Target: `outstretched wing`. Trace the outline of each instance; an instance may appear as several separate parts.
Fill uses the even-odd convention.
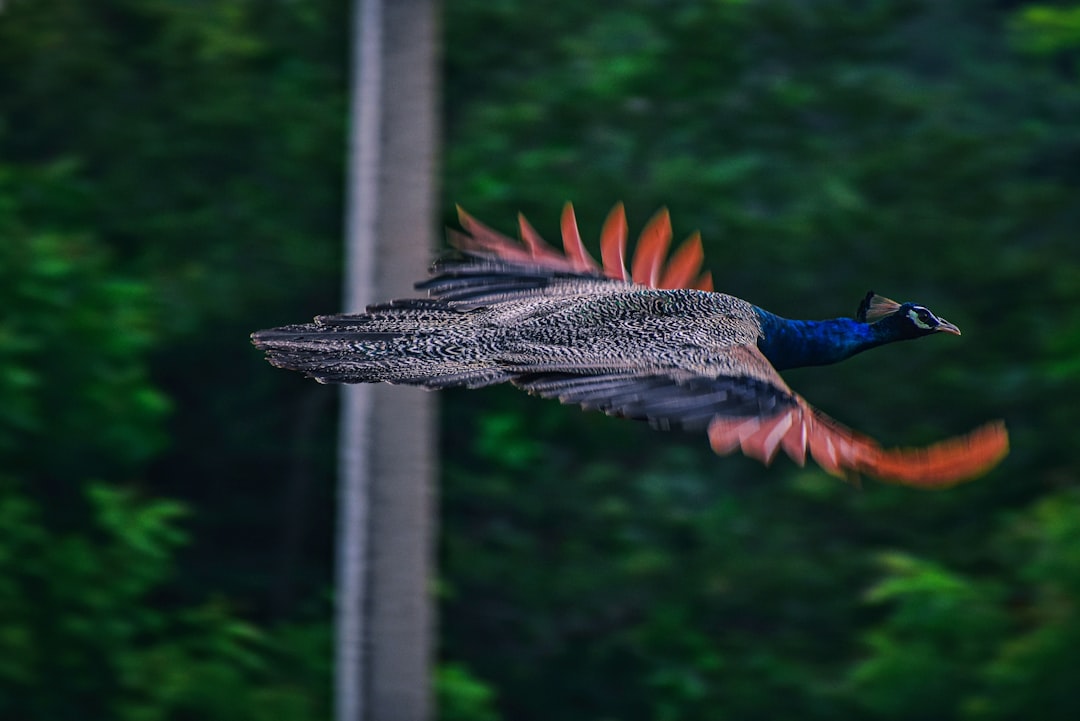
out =
[[[726,347],[723,370],[711,378],[677,369],[619,367],[583,368],[579,366],[507,369],[513,383],[529,393],[621,417],[645,420],[662,429],[675,426],[706,430],[713,450],[722,455],[738,450],[769,465],[781,450],[801,466],[809,456],[828,472],[846,479],[862,475],[923,488],[945,487],[981,475],[998,463],[1008,452],[1008,437],[1002,422],[988,424],[972,432],[924,448],[888,449],[821,413],[790,388],[755,346]],[[653,288],[713,290],[710,273],[702,271],[703,255],[700,235],[694,234],[670,255],[672,232],[669,214],[663,209],[648,222],[638,238],[628,270],[628,231],[624,207],[618,203],[608,216],[601,231],[601,262],[597,262],[584,247],[571,204],[565,205],[561,218],[562,252],[547,244],[523,216],[519,216],[520,242],[502,235],[458,208],[463,233],[451,232],[450,243],[464,254],[463,259],[441,261],[434,266],[432,278],[417,285],[431,296],[468,305],[553,293],[619,290],[631,283]]]
[[[667,428],[675,426],[706,430],[713,450],[722,456],[737,450],[768,465],[782,451],[801,467],[809,456],[829,473],[848,480],[865,474],[883,481],[924,488],[946,487],[979,476],[995,466],[1008,452],[1008,436],[1002,423],[991,423],[970,433],[923,448],[887,449],[874,440],[849,429],[811,406],[807,401],[791,390],[756,347],[740,346],[730,350],[741,373],[705,377],[678,370],[667,371],[599,370],[593,373],[569,372],[520,373],[511,382],[530,393],[618,416],[649,421],[654,427]]]
[[[520,242],[502,235],[458,208],[460,222],[465,232],[450,231],[450,243],[464,254],[464,258],[439,260],[433,267],[432,277],[415,285],[432,296],[450,301],[479,304],[549,292],[558,292],[561,287],[571,283],[579,290],[632,283],[652,288],[713,290],[711,274],[701,269],[704,257],[700,235],[694,232],[674,253],[669,253],[673,236],[669,213],[665,210],[659,211],[644,227],[635,246],[629,269],[625,266],[628,253],[628,228],[623,204],[617,204],[607,217],[601,232],[601,264],[594,259],[583,244],[572,206],[567,202],[561,216],[562,252],[548,244],[523,216],[519,216]],[[597,285],[581,285],[584,279]]]

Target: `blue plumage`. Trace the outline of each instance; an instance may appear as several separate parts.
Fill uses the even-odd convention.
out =
[[[869,324],[845,317],[826,320],[790,320],[755,307],[762,326],[762,335],[757,346],[777,370],[836,363],[862,351],[902,338],[894,337],[895,325],[883,322]]]
[[[761,324],[761,335],[757,346],[777,370],[836,363],[863,351],[888,343],[913,339],[939,332],[943,332],[959,335],[960,331],[955,325],[936,316],[923,306],[912,303],[897,303],[870,290],[861,303],[854,319],[845,317],[825,320],[793,320],[784,318],[754,306]]]

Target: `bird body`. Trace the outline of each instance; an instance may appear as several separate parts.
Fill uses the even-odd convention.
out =
[[[564,252],[553,249],[521,218],[522,244],[506,238],[462,212],[463,232],[450,237],[463,256],[437,261],[429,279],[416,285],[430,297],[398,300],[369,307],[366,313],[318,317],[315,322],[261,331],[252,336],[273,365],[303,372],[324,383],[385,382],[440,388],[459,386],[474,388],[508,381],[533,394],[628,418],[646,420],[660,428],[704,429],[719,454],[738,449],[767,463],[781,450],[801,464],[809,453],[826,471],[843,476],[863,473],[912,485],[942,486],[978,475],[997,463],[1007,450],[1007,436],[1000,422],[926,449],[887,450],[820,413],[787,386],[778,370],[833,363],[878,345],[943,332],[959,335],[959,329],[915,303],[898,303],[870,292],[854,317],[815,321],[784,319],[735,296],[713,292],[710,275],[701,273],[701,244],[695,235],[668,259],[671,231],[666,211],[659,214],[644,229],[629,271],[625,266],[626,224],[621,205],[607,218],[601,240],[603,264],[596,263],[582,245],[571,207],[567,205],[562,222]]]

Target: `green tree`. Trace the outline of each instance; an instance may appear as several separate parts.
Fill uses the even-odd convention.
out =
[[[158,317],[148,286],[117,273],[109,255],[92,236],[54,227],[35,200],[46,195],[54,205],[81,190],[72,167],[60,164],[31,172],[0,165],[0,301],[5,311],[0,330],[0,586],[0,716],[27,719],[94,717],[138,720],[175,718],[190,712],[202,718],[266,718],[272,708],[275,716],[307,718],[325,709],[324,697],[280,674],[302,657],[232,615],[226,604],[178,606],[159,597],[172,579],[175,550],[188,538],[177,523],[186,510],[178,501],[143,499],[131,483],[162,446],[168,401],[149,381],[148,353],[156,338]]]
[[[595,235],[609,206],[624,199],[636,227],[663,203],[681,233],[701,228],[718,286],[788,316],[849,313],[866,290],[925,301],[965,329],[961,340],[906,345],[787,377],[817,405],[890,443],[920,443],[1002,415],[1012,431],[1013,452],[999,471],[973,485],[930,496],[873,485],[857,492],[811,470],[712,457],[701,438],[661,433],[498,390],[444,393],[440,614],[440,698],[447,718],[886,718],[917,689],[937,718],[1004,718],[1047,707],[1050,718],[1073,713],[1064,671],[1075,664],[1071,561],[1078,419],[1080,110],[1073,4],[892,1],[545,2],[457,0],[445,6],[445,221],[453,224],[453,202],[507,231],[520,209],[550,238],[561,202],[573,199],[586,236]],[[56,597],[56,628],[81,618],[74,590],[29,579],[101,566],[118,548],[104,508],[150,519],[165,559],[139,593],[120,594],[121,573],[98,577],[119,613],[215,638],[242,616],[262,671],[229,653],[162,652],[158,680],[203,657],[221,678],[183,708],[205,717],[277,684],[288,671],[317,713],[327,688],[325,620],[333,504],[333,393],[265,367],[246,343],[247,332],[337,308],[348,5],[327,0],[309,3],[11,0],[0,12],[0,423],[7,547],[69,550],[3,559],[6,608],[30,615],[27,599]],[[129,651],[182,645],[179,633],[104,646],[111,661],[72,674],[88,690]],[[6,660],[39,637],[29,620],[2,626]],[[21,697],[47,698],[39,682],[7,662],[0,674]],[[135,698],[112,683],[87,692],[101,710]],[[174,505],[155,496],[182,498],[190,544],[176,550]],[[219,597],[217,621],[184,620]],[[919,664],[931,662],[949,683],[922,679]]]

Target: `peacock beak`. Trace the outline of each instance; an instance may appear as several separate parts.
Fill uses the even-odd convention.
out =
[[[934,329],[935,331],[948,333],[959,336],[961,335],[960,329],[955,325],[943,319],[939,319],[939,324]]]

